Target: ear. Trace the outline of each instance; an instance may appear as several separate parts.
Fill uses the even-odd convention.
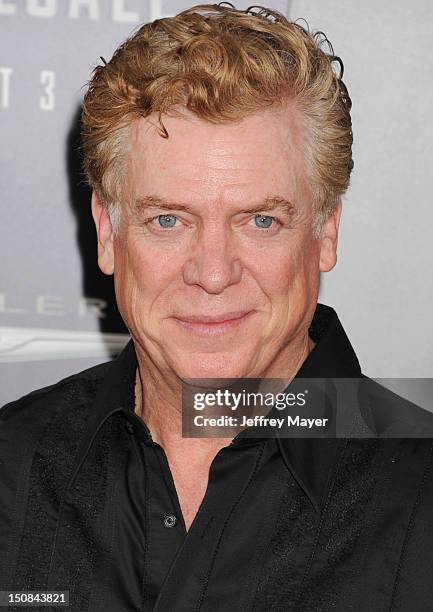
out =
[[[319,266],[320,272],[328,272],[336,265],[337,259],[337,253],[338,233],[342,206],[339,200],[334,211],[326,220],[322,228],[320,238],[320,259]]]
[[[91,206],[93,219],[96,227],[97,239],[98,265],[103,273],[109,275],[113,274],[114,270],[114,259],[113,236],[113,232],[111,222],[108,214],[106,208],[95,191],[92,192]]]

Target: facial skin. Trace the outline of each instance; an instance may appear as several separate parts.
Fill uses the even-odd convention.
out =
[[[102,272],[115,275],[116,296],[120,312],[133,337],[142,373],[146,371],[156,385],[163,382],[173,388],[179,379],[209,377],[287,377],[295,373],[310,350],[308,330],[317,302],[320,272],[329,271],[335,265],[340,205],[326,222],[318,240],[312,232],[313,212],[304,166],[302,118],[294,108],[267,110],[244,119],[240,123],[213,125],[186,112],[184,117],[162,117],[170,137],[166,140],[157,133],[155,117],[139,120],[131,126],[129,164],[119,231],[115,237],[107,214],[95,192],[91,200],[98,236],[98,259]],[[183,326],[177,318],[195,315],[215,316],[236,311],[252,311],[236,328],[223,333],[206,334]],[[295,207],[289,212],[279,209],[263,212],[264,218],[255,221],[256,212],[247,212],[255,205],[273,196],[286,199]],[[146,196],[164,198],[174,203],[188,205],[189,211],[178,209],[168,210],[159,205],[145,210],[133,204]],[[170,215],[165,221],[165,229],[157,215]]]

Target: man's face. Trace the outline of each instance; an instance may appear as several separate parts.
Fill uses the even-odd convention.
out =
[[[113,238],[109,219],[94,194],[92,207],[98,231],[100,268],[109,275],[114,272],[116,293],[119,310],[134,339],[139,356],[152,360],[159,370],[182,378],[283,376],[291,357],[306,342],[308,329],[317,301],[320,271],[327,271],[334,266],[339,210],[326,222],[320,239],[315,238],[312,231],[313,215],[304,164],[303,135],[300,115],[293,109],[267,111],[247,118],[236,124],[213,125],[186,112],[183,118],[163,117],[170,138],[164,139],[157,133],[155,118],[141,119],[131,126],[129,163],[119,233]],[[226,319],[226,323],[206,322],[205,317]]]

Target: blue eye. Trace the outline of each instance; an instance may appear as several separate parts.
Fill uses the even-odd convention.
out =
[[[256,215],[255,215],[254,219],[258,228],[266,229],[270,227],[274,219],[270,216],[262,215],[258,214]]]
[[[175,215],[166,214],[164,215],[159,215],[157,218],[159,223],[163,228],[172,227],[175,225],[176,219]]]

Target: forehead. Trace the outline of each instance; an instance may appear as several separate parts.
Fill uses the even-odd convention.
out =
[[[163,115],[162,120],[170,137],[162,138],[158,131],[157,115],[135,121],[130,128],[127,182],[130,193],[133,198],[154,194],[173,199],[209,201],[213,203],[224,202],[243,203],[245,198],[261,196],[266,197],[270,192],[292,200],[299,196],[305,188],[304,133],[301,113],[293,108],[286,107],[261,112],[247,117],[235,123],[213,124],[185,111],[182,117]]]

